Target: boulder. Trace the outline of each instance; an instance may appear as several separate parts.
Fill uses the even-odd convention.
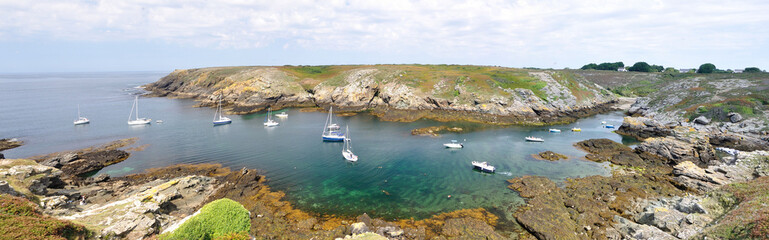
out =
[[[674,180],[691,190],[696,190],[706,192],[728,183],[723,174],[716,172],[710,173],[689,161],[686,161],[674,166],[673,174],[675,175]]]
[[[643,154],[650,154],[662,158],[670,165],[674,165],[686,161],[691,161],[696,164],[702,166],[710,164],[717,164],[721,161],[716,154],[715,149],[710,143],[710,140],[706,133],[698,131],[692,128],[684,127],[677,127],[672,130],[673,135],[662,138],[651,138],[647,139],[636,147],[636,151]]]
[[[622,124],[615,132],[622,135],[631,136],[642,140],[645,139],[655,137],[663,137],[667,136],[672,135],[672,131],[669,127],[664,125],[653,119],[644,117],[625,117]]]
[[[1,153],[0,154],[0,159],[5,159],[4,155]]]
[[[542,152],[536,155],[538,159],[542,159],[550,161],[557,161],[563,159],[567,159],[569,158],[565,155],[557,153],[550,151],[544,151],[546,152]]]
[[[8,195],[20,197],[23,196],[22,194],[18,192],[10,186],[8,182],[4,181],[0,181],[0,194],[8,194]]]
[[[703,116],[699,116],[692,121],[697,124],[706,125],[710,123],[710,121],[707,117]]]
[[[366,227],[366,224],[362,222],[359,222],[351,224],[350,229],[350,233],[354,235],[359,234],[366,233],[364,232],[369,232],[369,229],[367,225]]]
[[[727,115],[729,118],[730,122],[735,123],[739,122],[743,120],[743,117],[738,113],[732,112]]]

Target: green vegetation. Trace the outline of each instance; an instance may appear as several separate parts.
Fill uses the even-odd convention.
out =
[[[743,72],[746,73],[754,73],[761,72],[761,70],[759,68],[755,67],[748,67],[746,68],[745,68]]]
[[[598,64],[592,63],[585,65],[580,69],[584,70],[588,70],[592,69],[597,70],[607,70],[616,71],[620,68],[622,68],[625,66],[623,62],[619,62],[611,63],[606,62],[604,63]]]
[[[664,67],[659,65],[649,65],[648,63],[644,62],[637,62],[627,70],[629,71],[642,72],[662,72],[664,69]]]
[[[725,186],[721,190],[736,197],[739,205],[723,216],[718,223],[707,230],[704,235],[712,238],[721,239],[766,239],[769,234],[769,208],[765,207],[769,204],[769,177],[761,177],[745,183],[738,183]],[[765,159],[762,161],[769,161],[769,159]]]
[[[42,215],[38,209],[37,205],[24,198],[14,197],[4,194],[0,194],[0,239],[83,239],[87,238],[91,235],[85,227],[77,225],[68,221],[64,221]]]
[[[229,199],[224,198],[209,203],[202,207],[199,214],[189,219],[173,232],[160,235],[159,239],[202,239],[206,240],[215,239],[244,239],[248,239],[248,231],[251,226],[249,212],[239,203]]]
[[[706,63],[701,65],[700,65],[699,69],[698,67],[697,73],[712,73],[717,70],[715,65],[711,63]]]

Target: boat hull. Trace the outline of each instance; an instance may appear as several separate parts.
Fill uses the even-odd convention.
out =
[[[447,148],[463,148],[463,145],[458,143],[445,143],[447,144],[442,144]]]
[[[322,137],[323,141],[335,142],[339,142],[344,141],[345,137],[343,136],[329,136],[325,135],[323,136]]]
[[[342,151],[342,154],[344,158],[348,161],[354,162],[358,160],[358,156],[354,155],[352,152],[346,151]]]
[[[213,125],[224,125],[229,124],[233,121],[229,120],[226,120],[222,121],[215,121],[214,120]]]
[[[151,119],[140,119],[136,120],[128,121],[128,125],[142,125],[151,124]]]
[[[75,120],[74,125],[81,125],[88,124],[91,122],[87,120],[85,121],[76,121]]]

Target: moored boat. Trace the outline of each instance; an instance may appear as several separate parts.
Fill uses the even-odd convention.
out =
[[[495,167],[490,165],[486,162],[482,162],[472,161],[471,164],[475,167],[473,168],[478,169],[485,172],[489,172],[491,173],[495,172]]]
[[[615,128],[614,125],[606,125],[603,127],[608,128]]]
[[[132,109],[127,122],[130,125],[140,125],[151,124],[151,119],[147,118],[141,118],[139,117],[138,104],[138,96],[136,96],[133,104]],[[134,111],[136,112],[135,119],[131,121],[131,116],[133,116]]]
[[[575,128],[577,127],[573,128],[570,130],[573,132],[581,132],[582,131],[581,128]]]
[[[332,106],[329,110],[329,114],[322,133],[322,140],[325,141],[333,141],[337,142],[340,141],[344,141],[345,137],[344,133],[342,133],[338,131],[339,127],[337,124],[333,123],[333,108]]]
[[[78,117],[74,122],[73,121],[74,125],[79,125],[86,124],[90,123],[90,120],[85,117],[82,117],[80,113],[80,108],[78,104]]]
[[[554,133],[559,133],[562,131],[559,129],[551,129],[553,128],[549,129],[549,132]]]
[[[349,136],[349,127],[346,127],[345,135],[346,134],[344,141],[345,141],[344,144],[342,152],[343,157],[348,161],[352,162],[356,162],[358,160],[358,156],[353,153],[352,150],[351,144],[351,140]]]
[[[529,137],[525,137],[525,141],[534,142],[544,142],[544,139],[531,136],[527,136]]]
[[[231,119],[222,115],[221,104],[221,97],[218,104],[217,112],[216,110],[214,121],[213,119],[213,125],[220,125],[229,124],[232,122]]]
[[[264,121],[264,126],[269,127],[271,127],[279,125],[279,123],[275,121],[271,118],[271,108],[268,108],[267,118],[265,122]]]
[[[275,116],[280,118],[284,118],[288,117],[288,116],[287,112],[281,112],[275,115]]]
[[[444,143],[443,145],[447,148],[463,148],[463,144],[458,142],[457,140],[451,140],[451,142],[449,143]]]

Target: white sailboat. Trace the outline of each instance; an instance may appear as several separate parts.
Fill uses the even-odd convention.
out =
[[[140,125],[149,124],[151,123],[151,119],[147,118],[141,118],[139,117],[138,106],[138,96],[136,96],[127,122],[130,125]],[[134,120],[130,120],[133,115],[134,111],[136,112],[136,115]]]
[[[343,157],[348,161],[354,162],[358,160],[358,156],[353,153],[352,150],[351,144],[351,140],[349,137],[349,129],[347,126],[345,131],[346,135],[344,141],[344,146],[342,152]]]
[[[80,108],[78,103],[78,118],[73,122],[75,126],[76,125],[86,124],[90,123],[90,120],[86,118],[81,116],[80,112]]]
[[[268,112],[266,121],[264,122],[264,126],[269,127],[271,127],[279,125],[279,123],[275,121],[271,118],[271,108],[268,108]]]
[[[324,129],[322,135],[323,142],[324,141],[344,141],[345,138],[344,133],[339,132],[339,127],[337,124],[333,123],[332,110],[333,112],[332,106],[329,110],[329,114],[327,118],[326,124],[324,125]]]
[[[217,110],[213,121],[213,125],[220,125],[229,124],[232,122],[230,118],[222,116],[221,103],[221,99],[220,97]]]

